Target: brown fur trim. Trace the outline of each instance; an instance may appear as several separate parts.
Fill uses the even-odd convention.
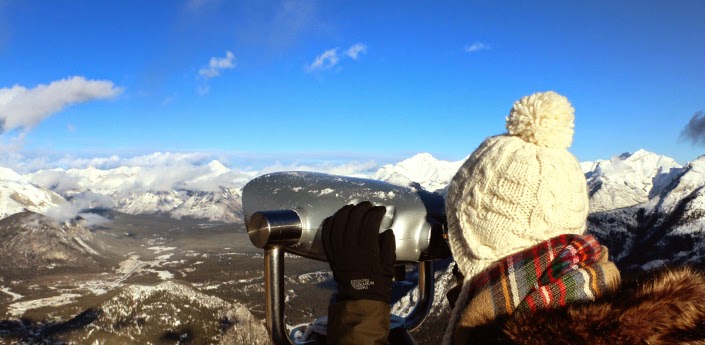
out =
[[[530,345],[547,344],[634,345],[638,344],[661,345],[679,344],[694,345],[705,345],[705,275],[689,268],[679,268],[651,274],[647,280],[636,283],[633,289],[626,286],[618,291],[591,303],[572,305],[566,308],[542,311],[530,314],[516,314],[504,319],[496,320],[490,324],[466,330],[470,334],[466,339],[473,339],[472,344],[513,344]]]

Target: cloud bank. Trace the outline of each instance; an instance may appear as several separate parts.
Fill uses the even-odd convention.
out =
[[[130,157],[111,156],[107,157],[79,158],[63,157],[57,160],[45,160],[34,162],[35,168],[29,175],[32,182],[38,185],[49,188],[64,195],[83,190],[89,186],[96,192],[103,192],[109,190],[119,190],[123,192],[166,191],[182,189],[201,191],[216,191],[222,186],[240,186],[256,176],[277,171],[315,171],[348,176],[367,176],[375,172],[381,165],[371,160],[364,161],[346,160],[339,161],[321,160],[282,162],[278,161],[256,169],[250,168],[229,168],[220,162],[219,157],[206,153],[162,153],[158,152],[146,155]]]
[[[122,92],[121,88],[115,86],[112,81],[100,80],[89,80],[80,76],[75,76],[70,78],[54,81],[47,85],[41,84],[29,89],[23,86],[18,85],[8,88],[0,88],[0,123],[3,133],[17,128],[30,129],[45,119],[71,105],[96,100],[113,98]]]

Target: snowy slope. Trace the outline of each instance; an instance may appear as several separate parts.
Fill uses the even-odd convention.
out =
[[[388,164],[379,169],[371,178],[403,186],[412,186],[417,183],[424,189],[430,191],[439,191],[444,189],[462,164],[464,160],[454,162],[438,160],[428,153],[421,153],[395,164]]]
[[[705,156],[701,156],[688,164],[680,170],[678,175],[673,178],[668,185],[663,188],[651,201],[647,207],[648,211],[667,212],[673,210],[677,203],[705,185]]]
[[[656,224],[660,224],[666,221],[672,223],[673,231],[678,232],[687,233],[705,230],[705,178],[705,156],[702,156],[697,159],[687,164],[680,172],[661,192],[649,201],[645,208],[647,213],[660,218]]]
[[[0,168],[0,219],[27,210],[39,213],[43,213],[53,207],[56,207],[66,202],[63,198],[54,192],[45,188],[40,187],[32,183],[24,177],[7,168]]]

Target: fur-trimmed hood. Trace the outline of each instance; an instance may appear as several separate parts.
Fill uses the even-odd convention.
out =
[[[593,302],[570,305],[562,309],[544,310],[532,313],[518,313],[498,319],[482,326],[455,330],[464,333],[463,339],[470,339],[469,344],[512,344],[531,345],[546,344],[635,345],[639,344],[658,345],[674,344],[705,345],[705,274],[687,267],[660,271],[630,282],[625,281],[621,288],[615,292],[602,296]]]

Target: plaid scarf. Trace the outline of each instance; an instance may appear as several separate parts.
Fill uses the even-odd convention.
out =
[[[495,319],[504,315],[510,315],[516,312],[531,312],[541,309],[558,308],[574,302],[593,300],[607,291],[615,289],[619,284],[619,273],[615,265],[607,260],[607,248],[600,245],[592,235],[560,235],[521,252],[509,256],[484,271],[463,286],[465,296],[464,306],[460,306],[458,325],[464,327],[474,327]]]

